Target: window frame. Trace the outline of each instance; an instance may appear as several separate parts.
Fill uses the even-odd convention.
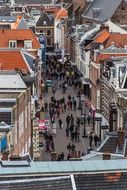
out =
[[[17,48],[17,41],[15,40],[10,40],[9,43],[9,48]],[[14,46],[16,47],[11,46],[11,43],[16,45]]]
[[[24,48],[27,49],[32,49],[32,40],[24,40]],[[26,47],[27,45],[25,44],[29,43],[30,44],[31,42],[31,46],[30,47]]]

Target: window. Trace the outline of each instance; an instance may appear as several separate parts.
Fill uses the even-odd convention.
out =
[[[43,30],[40,30],[40,33],[43,33]]]
[[[47,39],[47,46],[51,46],[51,39]]]
[[[51,36],[51,30],[47,30],[47,36]]]
[[[25,40],[24,43],[24,48],[28,49],[31,48],[32,48],[32,41],[30,40]]]
[[[9,41],[9,47],[12,48],[16,48],[17,47],[17,43],[16,40],[12,40],[14,41]]]

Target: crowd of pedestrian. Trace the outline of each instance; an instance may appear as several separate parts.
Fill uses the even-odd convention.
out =
[[[81,127],[80,118],[78,117],[75,118],[72,113],[72,111],[77,111],[77,110],[79,106],[76,97],[70,94],[67,96],[65,96],[69,86],[71,86],[75,89],[77,90],[77,97],[80,97],[83,91],[81,87],[80,76],[76,68],[67,63],[63,64],[62,64],[55,59],[51,60],[49,59],[47,60],[46,79],[48,80],[57,81],[58,84],[57,87],[54,85],[52,88],[52,95],[48,103],[47,100],[44,105],[44,111],[48,113],[49,115],[52,127],[54,123],[58,123],[58,125],[59,129],[63,129],[63,132],[65,132],[66,136],[71,143],[72,141],[72,144],[69,143],[67,146],[68,153],[67,160],[74,156],[74,152],[76,149],[76,144],[74,143],[80,142],[81,138]],[[45,148],[46,152],[50,152],[55,150],[54,142],[53,140],[53,136],[50,134],[46,134],[45,139]],[[97,136],[93,136],[92,132],[89,136],[89,143],[91,148],[92,148],[92,144],[93,140],[94,140],[96,148],[98,141]],[[57,160],[60,161],[65,159],[64,152],[64,151],[59,154],[58,155]],[[56,94],[57,90],[58,87],[62,94],[63,92],[63,97],[56,98],[55,94]],[[87,118],[88,125],[90,124],[91,120],[91,118],[89,114]],[[66,120],[64,123],[62,118],[63,112],[66,115],[65,120]]]

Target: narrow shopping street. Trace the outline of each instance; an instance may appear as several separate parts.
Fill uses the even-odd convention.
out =
[[[76,100],[76,110],[72,109],[73,110],[66,108],[66,111],[60,111],[60,114],[59,119],[56,115],[55,117],[56,133],[57,134],[52,134],[52,124],[50,119],[49,112],[45,112],[45,119],[49,119],[50,121],[51,133],[53,137],[54,145],[55,150],[54,150],[57,154],[57,156],[63,152],[64,154],[64,160],[67,160],[68,155],[69,151],[67,148],[68,143],[76,145],[75,146],[75,154],[73,157],[78,158],[83,155],[85,155],[88,153],[89,145],[89,135],[92,130],[92,126],[91,122],[88,126],[87,118],[89,113],[89,108],[86,106],[85,108],[85,103],[87,100],[86,96],[85,98],[82,107],[83,110],[78,109],[81,99],[77,96],[78,92],[78,90],[73,88],[75,87],[71,85],[71,86],[68,85],[65,93],[63,93],[63,91],[61,87],[64,80],[54,79],[56,80],[53,80],[52,86],[55,87],[55,95],[52,91],[52,89],[50,86],[48,89],[48,93],[47,91],[44,95],[43,101],[48,103],[49,106],[49,104],[52,96],[57,100],[63,99],[64,97],[66,104],[68,100],[68,96],[71,95],[71,99],[72,98]],[[76,121],[78,116],[81,120],[81,116],[84,112],[85,111],[86,124],[85,126],[86,132],[85,130],[86,134],[87,137],[83,138],[84,132],[84,123],[81,123],[79,130],[80,130],[79,137],[79,141],[72,140],[71,137],[70,131],[69,130],[69,135],[67,138],[66,133],[66,126],[67,128],[66,118],[68,114],[72,114],[74,119],[74,125],[76,125]],[[51,160],[51,152],[46,152],[46,148],[44,144],[44,147],[40,148],[40,154],[41,152],[40,159],[40,160],[47,161],[47,160]],[[60,130],[58,120],[61,119],[63,123],[63,126]],[[44,134],[40,135],[40,141],[44,141],[44,139],[43,135]],[[94,145],[94,141],[93,143],[93,147],[95,148]]]

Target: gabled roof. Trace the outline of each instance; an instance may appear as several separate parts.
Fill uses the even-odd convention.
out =
[[[52,17],[45,13],[43,13],[39,18],[36,24],[36,26],[53,26],[54,22],[54,19],[52,15]]]
[[[68,16],[68,11],[66,9],[62,8],[63,9],[59,9],[55,14],[56,15],[55,19],[59,19],[58,20],[62,18],[64,18]]]
[[[122,1],[123,0],[96,0],[92,1],[90,5],[86,10],[82,16],[87,19],[103,22],[109,20],[113,15],[116,10]]]
[[[120,48],[124,48],[124,46],[127,46],[127,34],[113,33],[111,33],[109,38],[108,39],[107,43],[106,44],[106,48],[112,45],[113,43],[115,47]]]
[[[11,24],[11,29],[28,29],[28,26],[27,26],[25,21],[23,17],[22,19],[22,16],[17,16],[17,18],[16,22]]]
[[[9,47],[9,40],[32,40],[32,47],[33,49],[37,49],[40,48],[40,44],[37,39],[35,35],[32,31],[31,29],[13,29],[15,30],[7,29],[3,29],[1,30],[0,31],[0,48],[4,48]]]
[[[19,69],[27,71],[25,72],[30,72],[30,67],[27,62],[24,58],[23,56],[23,52],[22,51],[17,49],[15,50],[9,50],[11,49],[5,50],[4,49],[2,50],[1,48],[0,53],[0,70],[12,70]]]

